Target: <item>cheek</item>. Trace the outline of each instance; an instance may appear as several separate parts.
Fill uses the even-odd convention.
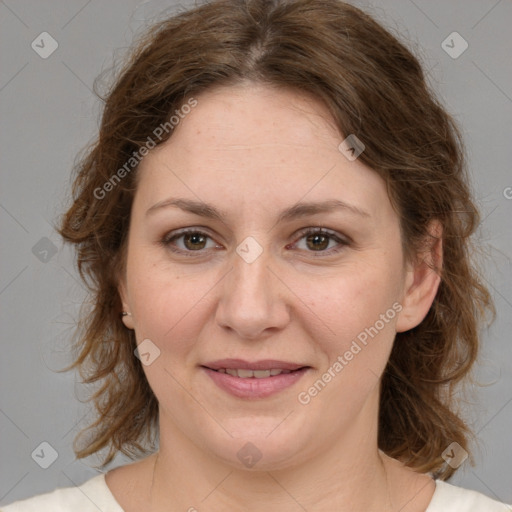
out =
[[[148,265],[140,264],[137,268],[134,260],[130,293],[136,326],[137,339],[150,338],[162,351],[171,349],[176,352],[186,349],[192,339],[197,338],[198,332],[205,320],[201,315],[205,316],[209,297],[207,292],[213,288],[218,279],[208,273],[197,273],[191,277],[178,274],[175,269],[162,270],[155,265]]]
[[[316,373],[310,395],[308,389],[303,390],[307,397],[321,396],[314,407],[322,407],[326,404],[337,404],[348,412],[350,407],[358,408],[379,380],[388,360],[395,336],[395,326],[397,314],[401,307],[397,301],[399,286],[398,275],[366,264],[358,268],[354,265],[348,272],[340,272],[337,278],[324,281],[323,286],[313,286],[303,283],[303,289],[307,297],[305,301],[322,321],[316,331],[312,331],[308,334],[314,343],[320,365]]]
[[[337,276],[314,283],[307,279],[302,280],[302,284],[296,283],[294,289],[302,297],[304,302],[315,315],[326,333],[325,340],[331,346],[354,339],[360,333],[377,323],[378,330],[387,333],[393,330],[396,319],[396,310],[392,307],[398,296],[397,275],[393,276],[391,272],[386,273],[376,269],[372,272],[354,267],[347,271],[340,271]],[[381,315],[385,316],[383,326],[381,320]]]
[[[377,277],[380,273],[372,276],[362,273],[344,276],[323,289],[323,293],[315,293],[315,289],[309,288],[309,303],[321,319],[324,326],[309,334],[314,341],[320,365],[312,380],[301,390],[302,394],[298,397],[300,404],[307,404],[313,408],[306,410],[322,415],[337,426],[347,418],[354,417],[378,384],[380,377],[386,366],[394,342],[396,318],[401,306],[396,300],[397,296],[393,292],[397,285],[392,280],[387,281]]]
[[[136,326],[136,336],[139,343],[143,340],[149,339],[157,348],[158,357],[149,365],[142,367],[147,379],[161,406],[166,410],[174,411],[177,403],[181,409],[191,406],[190,396],[186,390],[190,369],[198,363],[194,350],[202,328],[207,320],[207,304],[208,296],[204,294],[214,285],[215,280],[194,278],[186,278],[172,273],[146,269],[141,266],[137,275],[132,274],[133,278],[131,294]]]

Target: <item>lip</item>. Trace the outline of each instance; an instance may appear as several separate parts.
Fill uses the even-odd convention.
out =
[[[200,367],[213,381],[222,390],[236,397],[246,399],[262,399],[279,393],[292,386],[302,378],[302,377],[310,368],[309,366],[277,360],[263,360],[252,362],[236,359],[225,359],[212,362]],[[242,378],[215,371],[222,368],[263,370],[276,368],[290,371],[290,373],[283,374],[262,378]]]
[[[250,362],[245,360],[228,358],[207,363],[201,366],[215,370],[218,370],[222,368],[231,369],[247,369],[260,370],[273,369],[271,368],[294,371],[307,365],[305,365],[278,360],[267,359]]]

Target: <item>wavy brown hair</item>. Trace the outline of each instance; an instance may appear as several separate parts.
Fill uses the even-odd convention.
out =
[[[105,103],[98,137],[76,162],[72,202],[58,229],[65,241],[76,245],[78,271],[90,290],[90,307],[81,317],[76,333],[76,359],[70,368],[79,368],[84,381],[98,385],[92,397],[98,417],[88,429],[87,443],[74,451],[81,458],[106,449],[105,466],[118,451],[135,458],[154,449],[157,433],[158,403],[133,352],[136,345],[134,332],[124,327],[120,317],[122,307],[117,285],[125,270],[126,245],[131,207],[137,184],[137,166],[120,176],[118,172],[148,141],[148,137],[189,99],[214,86],[227,86],[247,81],[303,91],[324,102],[341,134],[355,134],[367,146],[359,158],[386,181],[389,197],[400,218],[403,249],[408,260],[420,254],[433,218],[442,222],[443,264],[440,287],[426,318],[415,328],[397,335],[381,384],[378,445],[386,454],[421,472],[431,472],[438,478],[447,479],[455,470],[443,462],[442,453],[454,440],[469,452],[471,430],[459,412],[455,386],[468,381],[470,370],[478,355],[479,327],[489,310],[495,313],[492,301],[475,265],[472,237],[480,221],[468,180],[464,145],[459,128],[429,88],[419,61],[396,36],[358,8],[337,0],[221,0],[203,4],[160,21],[139,39],[117,74],[109,91],[102,98]],[[173,135],[170,129],[157,143]]]

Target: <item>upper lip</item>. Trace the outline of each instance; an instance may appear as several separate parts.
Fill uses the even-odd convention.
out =
[[[214,370],[225,369],[240,369],[257,370],[280,369],[293,371],[306,366],[306,365],[283,361],[267,359],[265,360],[260,360],[252,362],[240,359],[236,359],[228,358],[230,359],[225,359],[209,362],[203,365],[201,365]]]

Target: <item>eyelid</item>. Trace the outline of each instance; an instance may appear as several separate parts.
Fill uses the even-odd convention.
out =
[[[353,242],[351,238],[347,235],[343,234],[331,229],[320,226],[312,226],[301,229],[295,233],[294,237],[298,237],[300,238],[308,234],[322,234],[329,235],[330,237],[338,239],[340,242],[348,244]]]

